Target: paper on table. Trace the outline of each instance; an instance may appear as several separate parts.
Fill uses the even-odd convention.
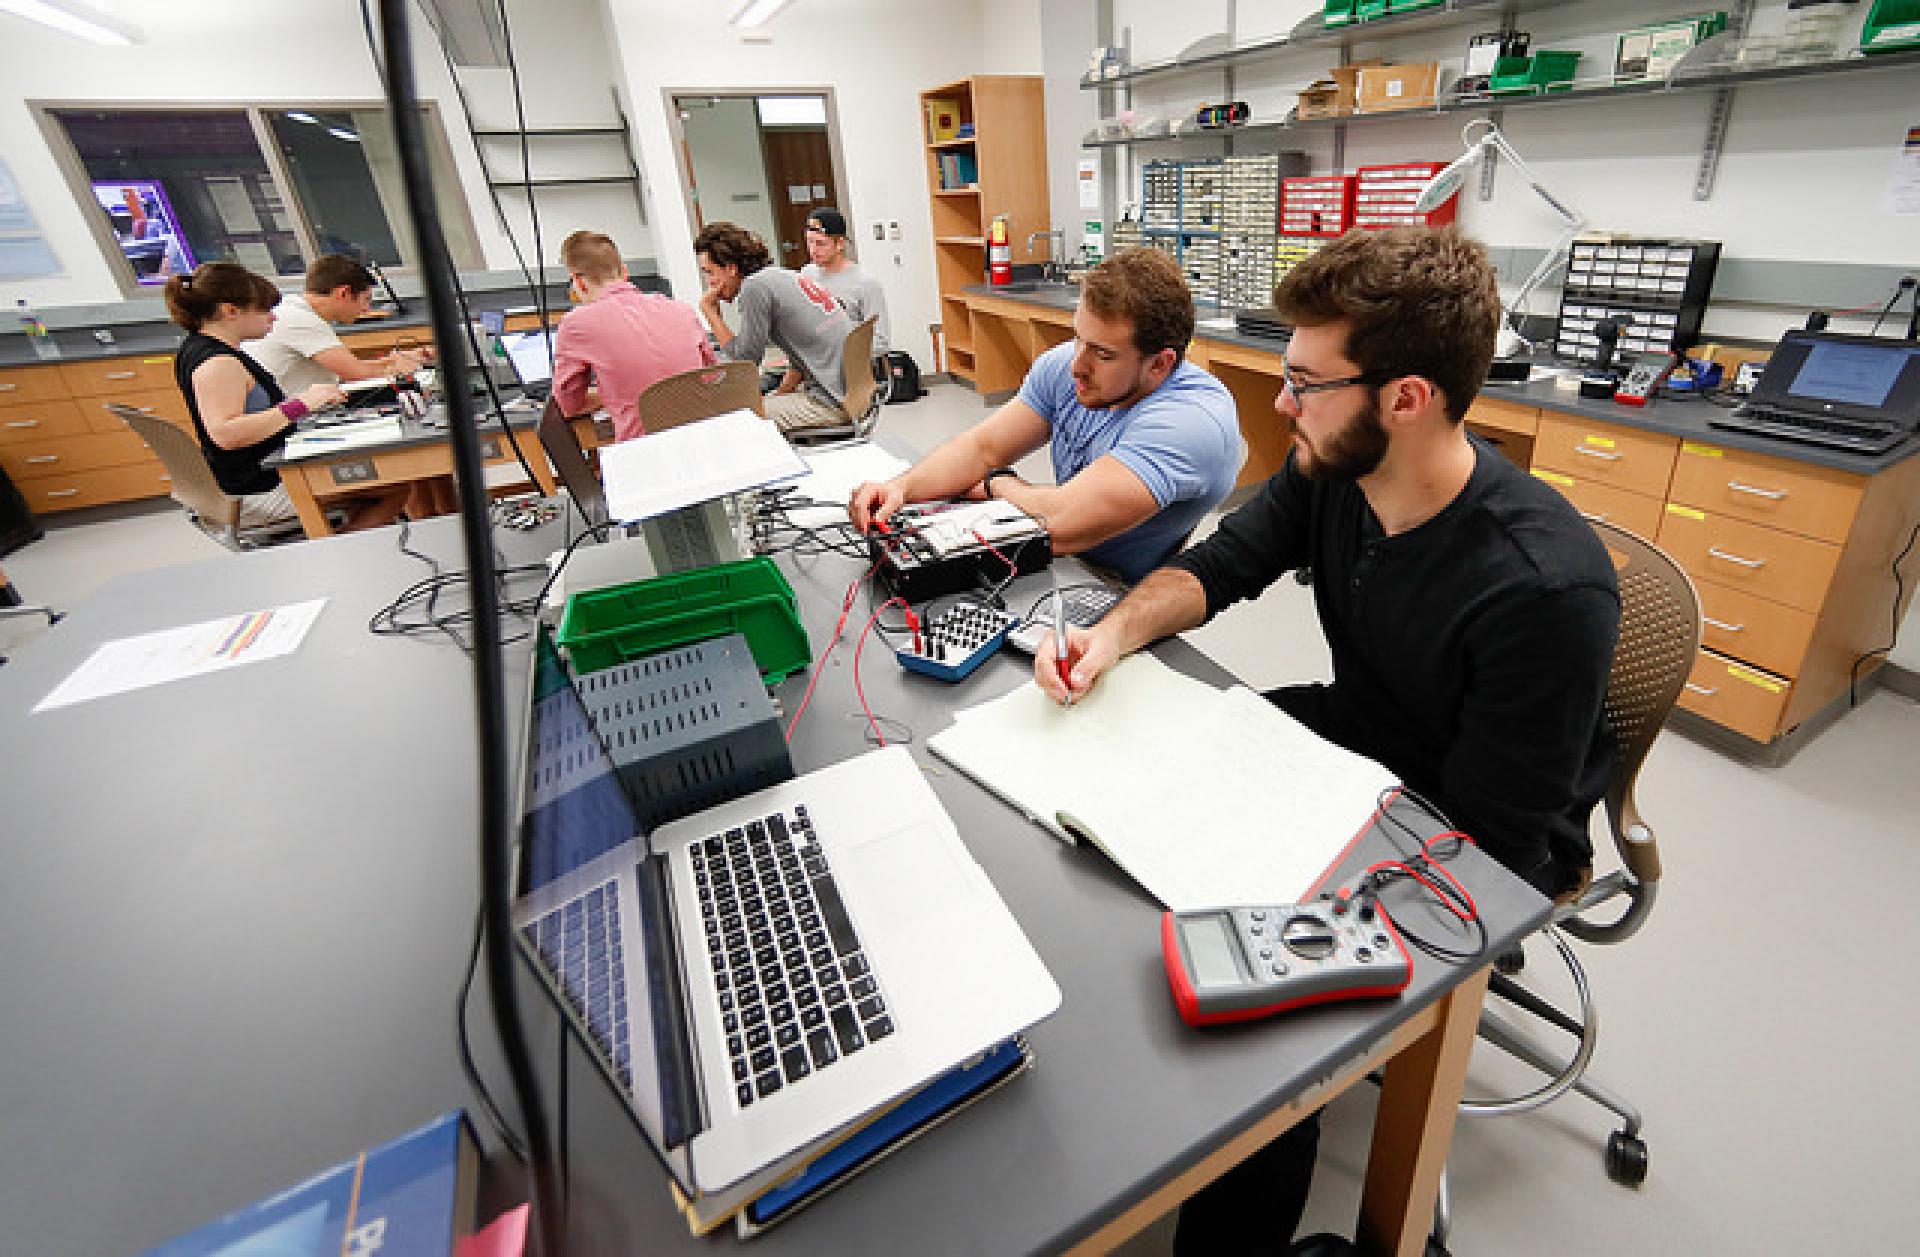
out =
[[[323,456],[365,446],[386,444],[399,440],[403,433],[401,419],[394,417],[385,417],[338,424],[312,431],[296,433],[288,439],[283,449],[283,459],[295,461],[303,458]]]
[[[1032,685],[960,713],[953,726],[930,739],[931,749],[1059,836],[1091,839],[1165,906],[1178,912],[1234,904],[1295,902],[1307,896],[1367,823],[1382,791],[1396,784],[1384,768],[1322,740],[1256,694],[1239,687],[1223,692],[1174,672],[1151,656],[1132,656],[1110,671],[1087,697],[1071,708],[1059,707]]]
[[[108,642],[102,645],[34,708],[35,713],[289,654],[298,647],[328,599],[322,598]]]
[[[611,518],[618,522],[635,522],[751,488],[798,478],[808,469],[773,423],[743,409],[602,448],[600,458]]]
[[[794,523],[806,527],[816,527],[835,522],[845,522],[847,517],[845,506],[856,486],[867,481],[885,481],[907,470],[909,463],[869,443],[861,443],[838,449],[805,455],[809,473],[791,486],[798,497],[829,505],[793,508],[788,512]]]

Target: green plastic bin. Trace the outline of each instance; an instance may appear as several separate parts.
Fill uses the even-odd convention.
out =
[[[1355,12],[1356,0],[1325,0],[1323,8],[1323,24],[1328,27],[1335,27],[1349,24],[1355,20]]]
[[[792,587],[770,558],[760,557],[577,594],[568,598],[557,637],[577,673],[595,672],[646,655],[736,632],[743,634],[768,685],[809,666],[811,652]]]
[[[1497,59],[1488,87],[1490,94],[1535,94],[1570,90],[1576,66],[1582,54],[1578,51],[1541,50],[1528,57],[1502,57]]]

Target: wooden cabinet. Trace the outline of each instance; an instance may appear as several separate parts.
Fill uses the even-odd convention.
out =
[[[186,425],[186,408],[172,380],[172,356],[145,354],[27,367],[0,368],[0,462],[36,514],[166,495],[171,488],[163,468],[143,442],[105,408],[108,403],[134,405]]]
[[[1028,235],[1053,227],[1047,183],[1043,79],[1039,76],[975,76],[922,92],[920,100],[940,310],[949,373],[974,383],[983,392],[1000,390],[976,383],[977,346],[972,314],[962,289],[987,278],[987,232],[996,216],[1006,216],[1015,259],[1023,259]],[[933,124],[936,114],[971,134],[947,136]]]
[[[1540,420],[1540,412],[1537,407],[1496,398],[1479,397],[1469,408],[1465,421],[1468,429],[1489,443],[1522,468],[1530,468]]]
[[[1665,498],[1679,441],[1676,437],[1554,412],[1545,412],[1541,416],[1532,463],[1588,481],[1659,499]]]

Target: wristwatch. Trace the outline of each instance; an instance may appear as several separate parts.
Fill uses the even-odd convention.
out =
[[[995,496],[992,489],[992,485],[995,479],[1001,477],[1018,477],[1012,468],[1003,466],[990,471],[984,476],[981,482],[982,490],[986,497],[991,499]]]

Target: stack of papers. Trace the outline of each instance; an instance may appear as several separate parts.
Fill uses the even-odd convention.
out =
[[[387,444],[401,440],[403,430],[401,418],[390,416],[339,424],[316,430],[299,432],[289,438],[284,447],[283,456],[287,461],[327,455],[366,446]]]
[[[749,489],[796,479],[809,470],[772,422],[743,409],[602,448],[600,458],[610,518],[616,522],[637,522]]]
[[[1056,704],[1031,683],[997,700],[960,711],[953,726],[930,739],[930,749],[1059,837],[1094,843],[1170,911],[1192,911],[1221,906],[1294,903],[1309,898],[1369,824],[1384,792],[1398,785],[1386,768],[1325,741],[1244,686],[1222,691],[1178,673],[1150,655],[1133,655],[1105,674],[1088,696],[1069,708]]]

